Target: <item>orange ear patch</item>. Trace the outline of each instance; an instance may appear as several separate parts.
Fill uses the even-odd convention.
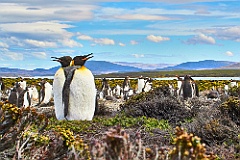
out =
[[[85,66],[81,66],[78,70],[79,70],[83,71],[87,69]]]

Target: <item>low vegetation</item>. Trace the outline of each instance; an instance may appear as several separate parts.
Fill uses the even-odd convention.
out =
[[[113,114],[105,108],[104,103],[99,100],[99,110],[92,121],[58,121],[55,116],[54,111],[54,107],[50,107],[43,109],[39,107],[23,108],[19,108],[11,104],[6,101],[0,102],[0,159],[79,159],[83,160],[90,159],[108,160],[109,159],[134,160],[146,159],[150,160],[195,159],[223,160],[228,159],[240,159],[240,127],[239,129],[240,103],[238,97],[232,96],[224,101],[202,100],[198,98],[194,98],[188,101],[182,101],[170,95],[170,92],[167,86],[170,83],[176,85],[176,81],[154,81],[154,90],[147,93],[142,93],[130,98],[130,99],[121,105],[117,113]],[[209,89],[213,86],[223,86],[228,81],[197,81],[201,90]],[[122,83],[122,80],[112,80],[108,82],[112,86]],[[16,82],[16,79],[3,79],[10,88],[12,82]],[[36,79],[27,79],[28,83],[36,84],[40,80]],[[101,86],[101,80],[96,79],[97,88]],[[233,96],[238,90],[238,88],[231,90]],[[137,81],[131,81],[132,86],[136,86]]]
[[[94,77],[99,78],[122,78],[128,76],[133,77],[131,78],[138,77],[141,75],[144,77],[160,78],[161,77],[174,77],[177,75],[182,76],[186,75],[190,75],[193,77],[240,77],[240,73],[238,69],[231,69],[227,70],[225,69],[223,70],[218,69],[214,70],[179,70],[161,71],[149,71],[141,72],[115,73],[105,74],[97,75]]]

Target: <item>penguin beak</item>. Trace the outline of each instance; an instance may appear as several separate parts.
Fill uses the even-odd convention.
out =
[[[84,55],[84,57],[87,57],[93,54],[94,53],[91,53],[87,55]]]
[[[93,54],[94,53],[91,53],[82,57],[84,57],[82,60],[86,61],[94,56],[88,57],[89,56]]]
[[[55,57],[50,57],[55,59],[51,60],[54,61],[61,62],[61,60],[59,58]]]
[[[92,57],[84,57],[82,60],[86,61],[94,56],[90,56]]]

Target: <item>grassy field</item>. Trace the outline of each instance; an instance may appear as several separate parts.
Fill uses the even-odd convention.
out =
[[[135,72],[119,73],[103,74],[99,75],[95,75],[96,78],[122,78],[128,76],[132,77],[136,77],[140,76],[156,78],[163,77],[173,77],[177,75],[182,76],[186,75],[190,75],[194,77],[239,77],[240,75],[240,71],[236,69],[234,70],[183,70],[165,71],[153,71]]]

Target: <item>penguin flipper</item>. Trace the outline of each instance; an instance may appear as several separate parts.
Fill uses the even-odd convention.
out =
[[[78,68],[76,67],[72,67],[71,71],[70,69],[67,75],[65,75],[66,77],[66,79],[63,86],[62,95],[62,99],[64,107],[64,117],[66,118],[68,114],[69,106],[69,101],[70,89],[70,85],[72,81],[75,71]]]

